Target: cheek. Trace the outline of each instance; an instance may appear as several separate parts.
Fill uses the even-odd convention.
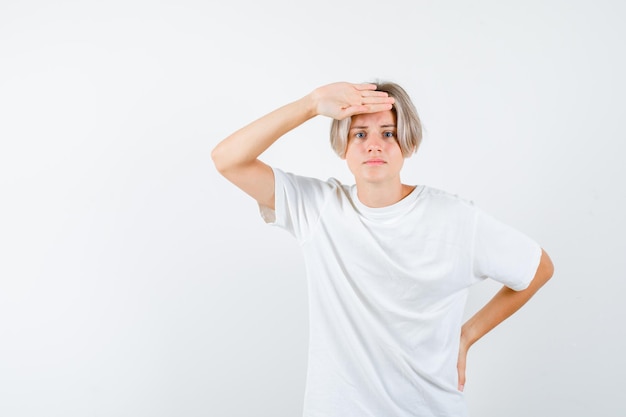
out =
[[[361,151],[358,145],[359,144],[349,143],[346,147],[345,155],[346,157],[352,154],[357,154]]]
[[[360,153],[358,148],[354,147],[348,147],[345,154],[344,159],[347,165],[351,170],[359,165],[363,158],[362,154]]]
[[[396,140],[386,143],[385,147],[385,151],[389,152],[390,153],[397,153],[395,152],[401,153],[401,149],[399,144]]]

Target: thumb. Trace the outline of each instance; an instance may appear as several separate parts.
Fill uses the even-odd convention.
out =
[[[368,106],[364,105],[355,105],[353,106],[345,107],[340,110],[338,116],[335,118],[338,120],[343,120],[343,119],[359,114],[368,112]]]

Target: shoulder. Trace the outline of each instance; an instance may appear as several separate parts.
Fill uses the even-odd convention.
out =
[[[476,207],[473,201],[457,194],[440,189],[428,186],[424,186],[420,195],[428,204],[432,205],[438,209],[472,211],[476,211]]]
[[[473,201],[454,193],[431,187],[425,187],[421,194],[416,207],[417,214],[424,225],[424,230],[428,231],[430,237],[436,240],[444,241],[459,247],[464,247],[470,240],[476,225],[478,211]]]
[[[283,192],[287,195],[291,195],[297,198],[301,198],[307,200],[320,200],[325,201],[334,197],[341,198],[349,193],[350,186],[345,185],[335,178],[330,178],[323,180],[313,177],[299,175],[273,168],[274,172],[276,189],[277,192]]]

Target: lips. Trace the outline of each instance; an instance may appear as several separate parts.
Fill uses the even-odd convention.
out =
[[[377,158],[373,158],[364,162],[364,164],[368,165],[372,165],[374,166],[378,165],[382,165],[386,163],[383,159]]]

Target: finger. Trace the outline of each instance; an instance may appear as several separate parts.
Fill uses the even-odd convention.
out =
[[[393,97],[383,96],[372,96],[370,97],[363,97],[361,100],[361,104],[365,105],[372,104],[391,104],[395,103],[395,99]]]
[[[340,115],[337,119],[338,120],[342,120],[349,117],[359,114],[367,113],[368,111],[368,106],[362,105],[355,105],[342,109]]]
[[[465,369],[463,368],[459,368],[458,371],[458,390],[462,392],[464,389],[465,384],[466,380],[465,373]]]
[[[465,359],[460,357],[457,364],[458,378],[458,390],[462,392],[464,388],[466,381],[466,368]]]
[[[338,120],[342,120],[350,117],[357,114],[363,113],[363,110],[364,112],[366,106],[358,105],[354,105],[343,108],[341,108],[338,113],[334,116],[334,119]]]
[[[360,92],[362,97],[388,97],[388,93],[384,91],[380,91],[376,90],[377,91],[373,91],[365,90],[367,91],[362,91]]]
[[[376,90],[377,86],[376,84],[367,83],[364,83],[360,84],[355,84],[354,87],[358,90],[362,91],[367,90]]]
[[[361,113],[374,113],[391,110],[393,106],[392,105],[391,103],[382,103],[380,104],[371,104],[360,106],[362,109],[358,112]]]
[[[392,106],[391,104],[384,104],[382,105],[363,105],[351,106],[342,110],[339,116],[335,118],[338,120],[342,120],[348,117],[360,114],[375,113],[388,110],[391,110]]]

